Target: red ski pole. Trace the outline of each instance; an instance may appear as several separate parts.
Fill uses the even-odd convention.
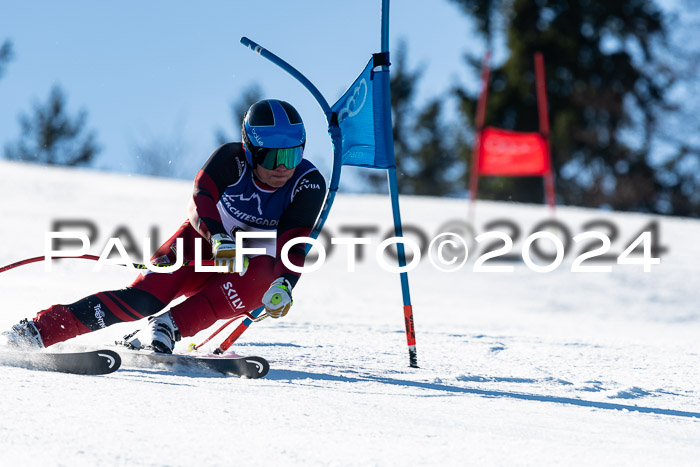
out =
[[[2,267],[0,267],[0,273],[13,269],[17,267],[38,262],[43,261],[47,258],[44,256],[25,259]],[[81,259],[99,261],[100,257],[93,255],[84,255],[80,256],[62,256],[50,257],[53,259]],[[144,270],[149,268],[144,264],[132,263],[133,268]],[[200,265],[207,266],[211,266],[215,265],[214,260],[203,260]],[[162,264],[156,264],[151,266],[158,267],[167,267],[175,265],[175,263],[164,263]],[[183,261],[183,266],[194,266],[194,261],[189,260],[187,261]]]
[[[207,343],[224,329],[228,326],[240,316],[235,316],[237,317],[232,318],[227,321],[218,329],[201,343],[197,345],[193,343],[189,345],[188,351],[195,351],[197,350]]]
[[[29,258],[24,260],[18,261],[0,268],[0,273],[13,269],[17,267],[37,262],[43,261],[46,259],[44,255],[39,257]],[[99,256],[89,255],[84,255],[82,256],[63,256],[53,257],[53,259],[65,259],[72,258],[94,260],[96,261],[99,260]]]
[[[262,306],[255,310],[242,322],[238,326],[214,351],[215,354],[221,354],[230,348],[233,343],[244,333],[253,322],[257,322],[267,318],[268,314],[263,314],[264,307]]]

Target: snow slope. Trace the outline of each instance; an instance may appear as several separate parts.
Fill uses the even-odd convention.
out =
[[[264,380],[246,380],[199,374],[125,368],[110,376],[84,377],[0,366],[0,465],[34,465],[544,465],[696,465],[700,455],[700,291],[700,221],[559,207],[555,218],[576,235],[594,220],[602,231],[619,230],[610,250],[618,255],[650,221],[657,221],[662,246],[661,263],[645,274],[641,266],[612,264],[612,273],[572,273],[571,263],[581,248],[576,244],[556,271],[537,274],[520,261],[485,263],[514,266],[514,272],[472,272],[479,248],[474,248],[462,271],[451,273],[437,271],[426,258],[409,274],[417,334],[420,369],[408,368],[399,277],[377,267],[373,251],[392,226],[388,197],[338,195],[326,229],[334,236],[352,236],[347,229],[370,228],[372,243],[354,273],[348,272],[345,252],[334,250],[320,271],[307,274],[295,289],[295,304],[287,318],[256,323],[240,340],[236,352],[265,356],[273,368]],[[184,221],[191,185],[184,182],[0,162],[0,265],[43,254],[44,235],[55,221],[89,221],[99,228],[91,253],[99,254],[108,237],[120,230],[138,239],[156,233],[161,242]],[[45,273],[41,262],[0,274],[0,325],[2,329],[54,303],[69,303],[95,291],[122,287],[132,281],[133,273],[113,265],[94,275],[91,261],[69,260],[55,263],[53,272]],[[465,200],[401,197],[403,221],[431,237],[457,228],[468,212]],[[477,233],[510,227],[488,225],[506,219],[521,231],[512,252],[519,253],[524,239],[549,214],[543,206],[478,202],[476,214]],[[135,327],[123,324],[74,340],[72,347],[108,343]],[[205,331],[179,347],[207,336]]]

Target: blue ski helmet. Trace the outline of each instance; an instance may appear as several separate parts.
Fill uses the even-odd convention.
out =
[[[242,136],[246,157],[251,167],[261,166],[272,171],[281,164],[290,169],[295,167],[302,161],[305,142],[305,130],[301,117],[294,107],[287,102],[275,99],[266,99],[253,104],[245,114],[242,126]]]

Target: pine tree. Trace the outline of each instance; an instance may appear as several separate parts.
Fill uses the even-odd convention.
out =
[[[514,0],[510,2],[489,0],[453,0],[475,17],[480,30],[489,42],[499,33],[493,26],[502,20],[509,55],[506,61],[493,69],[486,123],[490,125],[521,131],[537,131],[537,117],[533,57],[535,51],[541,51],[545,58],[550,113],[552,154],[557,181],[557,197],[566,204],[590,206],[608,206],[615,209],[667,213],[672,182],[660,176],[664,168],[653,161],[652,142],[660,130],[659,117],[676,109],[668,97],[668,91],[677,78],[677,73],[663,61],[668,54],[668,24],[660,8],[651,0],[610,0],[603,2],[588,0]],[[508,179],[496,178],[480,181],[480,196],[502,199],[513,198],[523,201],[542,201],[542,183],[537,179]],[[460,89],[457,93],[463,111],[473,124],[476,97]],[[676,199],[674,206],[693,204],[687,195],[684,200]],[[700,204],[692,209],[682,211],[700,213]]]
[[[263,92],[261,88],[258,84],[253,84],[243,89],[239,98],[230,105],[231,118],[234,130],[232,138],[224,130],[220,128],[216,131],[215,137],[218,145],[222,145],[228,142],[241,140],[241,131],[240,129],[243,118],[248,109],[256,102],[262,99]]]
[[[417,86],[421,76],[420,69],[409,70],[407,64],[407,50],[405,42],[401,42],[391,59],[391,99],[394,147],[399,187],[400,193],[409,194],[441,196],[459,194],[459,184],[455,182],[463,175],[465,165],[455,141],[451,127],[444,123],[442,112],[443,105],[440,97],[433,99],[420,109],[416,108],[414,101]],[[386,176],[382,173],[369,172],[368,179],[374,188],[382,192],[386,191]]]
[[[13,56],[13,50],[11,41],[7,40],[0,46],[0,78],[2,77],[5,71],[5,68],[10,61],[12,60]]]
[[[96,141],[95,131],[86,131],[87,112],[82,109],[75,118],[67,115],[65,94],[57,84],[51,90],[47,104],[36,104],[32,115],[21,115],[19,121],[21,128],[21,136],[15,144],[8,144],[5,148],[5,154],[8,159],[54,165],[76,166],[89,164],[99,152],[100,148]]]

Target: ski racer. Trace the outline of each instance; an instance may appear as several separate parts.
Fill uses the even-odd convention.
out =
[[[183,239],[184,261],[195,259],[195,239],[200,239],[201,258],[213,258],[216,265],[227,267],[227,273],[195,272],[193,267],[183,267],[172,273],[148,273],[141,275],[128,287],[118,290],[99,292],[68,305],[56,304],[40,312],[31,320],[25,319],[4,334],[10,345],[26,349],[47,347],[85,333],[96,331],[116,323],[149,318],[145,326],[124,338],[127,346],[138,349],[143,348],[171,354],[176,342],[209,327],[218,320],[231,318],[264,306],[269,317],[278,318],[286,315],[292,304],[292,291],[300,275],[288,269],[281,260],[281,249],[290,239],[309,235],[321,210],[326,192],[325,179],[311,162],[303,158],[306,135],[301,116],[288,102],[267,98],[252,105],[244,116],[242,127],[242,143],[228,143],[216,149],[195,178],[188,220],[157,251],[151,260],[155,264],[176,262],[176,239]],[[275,232],[277,237],[246,240],[246,247],[265,248],[267,254],[236,256],[235,232],[239,230],[254,232]],[[289,249],[288,258],[296,266],[304,266],[305,244],[301,243]],[[180,296],[188,297],[165,313],[155,316]],[[235,273],[237,263],[243,271]]]

